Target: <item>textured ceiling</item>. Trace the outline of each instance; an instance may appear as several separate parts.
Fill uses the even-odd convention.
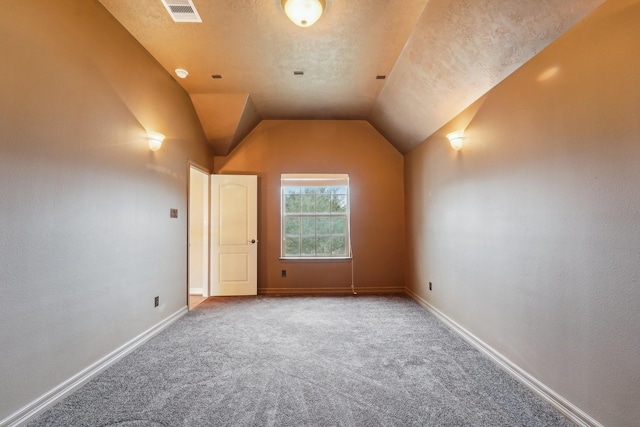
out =
[[[159,0],[99,0],[121,23],[171,74],[175,68],[186,68],[190,74],[186,79],[176,79],[190,95],[209,141],[218,155],[225,155],[262,119],[368,119],[401,153],[410,150],[599,5],[604,0],[328,0],[324,16],[311,28],[298,28],[285,17],[279,0],[193,0],[203,23],[174,23]],[[387,80],[376,79],[376,75],[387,75]],[[222,79],[212,79],[211,74],[220,74]],[[303,71],[304,75],[296,76],[293,71]]]
[[[594,9],[605,1],[601,0],[486,0],[459,0],[455,1],[431,0],[413,31],[368,119],[378,130],[402,152],[406,152],[432,134]]]

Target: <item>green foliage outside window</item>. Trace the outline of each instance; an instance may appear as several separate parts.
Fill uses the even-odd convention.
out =
[[[348,186],[307,187],[301,186],[299,187],[283,187],[283,217],[284,239],[284,255],[288,257],[345,257],[349,255],[347,250],[348,216]]]

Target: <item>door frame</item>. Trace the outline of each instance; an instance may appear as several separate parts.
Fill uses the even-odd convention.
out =
[[[189,309],[190,286],[190,270],[191,254],[190,243],[191,215],[191,170],[192,168],[206,175],[209,189],[206,204],[206,209],[207,227],[206,232],[209,237],[207,248],[208,253],[206,267],[207,271],[206,276],[207,295],[211,295],[211,285],[210,281],[211,265],[211,223],[210,219],[211,215],[210,207],[211,203],[211,186],[210,181],[211,171],[207,168],[195,162],[188,160],[187,165],[187,219],[186,223],[187,227],[186,232],[187,255],[186,282],[186,304]]]

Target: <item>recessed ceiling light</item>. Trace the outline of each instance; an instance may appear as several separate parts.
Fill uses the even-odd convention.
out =
[[[187,70],[179,68],[178,68],[174,70],[176,71],[175,72],[178,77],[182,79],[186,78],[188,75],[189,74]]]

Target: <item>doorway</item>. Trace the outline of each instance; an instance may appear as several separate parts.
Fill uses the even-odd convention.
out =
[[[191,310],[209,296],[209,237],[210,233],[209,220],[209,197],[210,193],[209,180],[209,174],[206,170],[190,163],[189,188],[188,240],[188,305]]]

